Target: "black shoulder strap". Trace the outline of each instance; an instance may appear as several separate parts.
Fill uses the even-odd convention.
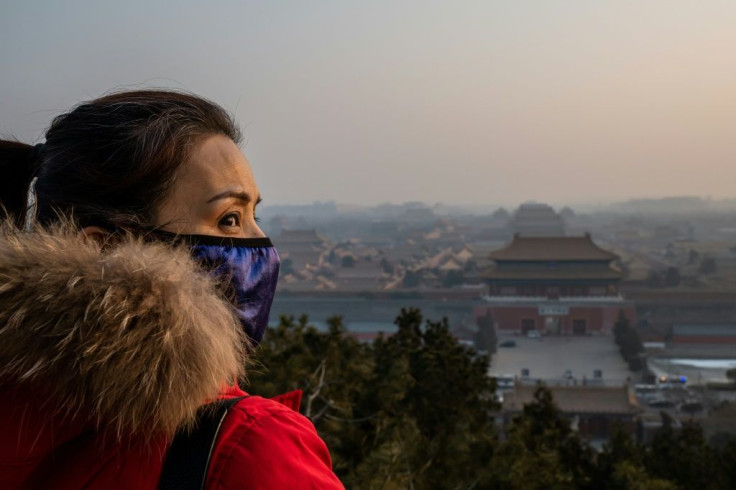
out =
[[[204,406],[199,409],[194,426],[191,431],[181,430],[177,432],[167,453],[159,483],[159,490],[200,490],[205,488],[205,482],[210,460],[220,428],[230,408],[245,397],[240,397],[221,400]]]

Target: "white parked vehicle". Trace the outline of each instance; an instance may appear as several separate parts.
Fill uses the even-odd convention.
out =
[[[504,375],[496,376],[496,382],[498,390],[506,390],[513,389],[515,380],[515,377],[512,375],[506,374]]]

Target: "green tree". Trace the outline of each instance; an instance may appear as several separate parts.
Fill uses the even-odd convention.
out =
[[[328,318],[328,332],[320,332],[308,323],[307,317],[302,315],[297,322],[290,316],[282,316],[278,326],[268,331],[256,354],[260,368],[251,370],[249,390],[255,394],[271,396],[297,389],[303,389],[302,412],[311,418],[333,452],[335,470],[339,473],[353,466],[353,458],[359,458],[361,450],[359,442],[362,432],[353,424],[346,422],[363,415],[354,415],[361,402],[360,385],[355,382],[369,376],[372,369],[370,349],[347,334],[340,317]]]
[[[736,439],[725,436],[710,446],[696,423],[686,423],[677,431],[667,416],[650,445],[637,445],[625,431],[615,430],[603,450],[596,454],[571,426],[568,420],[555,405],[550,391],[540,386],[532,402],[507,424],[502,439],[497,433],[494,420],[498,413],[494,382],[487,374],[489,359],[461,346],[450,333],[446,319],[438,321],[425,320],[418,309],[404,309],[396,319],[397,333],[366,344],[358,341],[347,332],[340,317],[329,318],[327,331],[321,331],[310,325],[307,317],[282,316],[278,326],[270,329],[255,354],[248,391],[269,397],[295,389],[304,389],[301,411],[310,417],[330,448],[335,471],[347,488],[420,489],[618,489],[736,488]],[[614,330],[618,340],[624,345],[631,327],[623,312]]]
[[[676,484],[666,479],[651,477],[642,466],[639,466],[627,460],[623,460],[617,464],[611,477],[607,483],[614,485],[607,488],[615,488],[625,490],[677,490],[678,488]],[[605,484],[603,481],[599,483]]]
[[[487,375],[488,357],[475,357],[452,336],[446,319],[436,322],[427,320],[423,328],[421,311],[414,309],[402,310],[395,323],[399,329],[395,335],[374,345],[377,365],[405,370],[411,382],[406,385],[397,410],[410,419],[417,445],[403,455],[409,484],[418,488],[456,488],[462,481],[468,485],[480,477],[467,473],[467,467],[479,468],[488,463],[496,436],[489,413],[497,407],[494,396],[495,384]]]
[[[624,311],[625,310],[619,310],[618,318],[614,325],[613,329],[614,339],[617,345],[620,345],[625,334],[631,327],[630,322]]]
[[[653,489],[657,490],[676,489],[676,485],[666,480],[649,475],[644,464],[644,448],[636,443],[628,432],[624,431],[621,426],[616,426],[613,431],[610,438],[596,458],[596,467],[595,488],[602,490],[627,490],[631,489],[644,490]]]
[[[286,275],[295,273],[293,266],[293,262],[291,258],[285,258],[281,263],[280,267],[280,271],[281,275]]]
[[[485,315],[479,316],[476,320],[478,330],[474,336],[474,343],[476,350],[483,351],[490,353],[495,353],[497,350],[497,335],[493,318],[489,310]]]
[[[389,260],[385,257],[384,256],[381,260],[380,265],[384,273],[391,274],[395,273],[394,272],[394,267]]]
[[[355,258],[351,255],[344,255],[341,259],[341,267],[346,268],[350,268],[354,267],[356,262]]]
[[[299,387],[305,389],[301,412],[310,416],[331,450],[335,471],[349,488],[455,488],[459,485],[469,487],[479,478],[478,474],[468,473],[466,468],[483,468],[488,466],[497,439],[490,413],[497,408],[494,381],[487,376],[488,358],[475,356],[450,334],[446,318],[439,322],[425,321],[418,309],[402,310],[396,321],[398,332],[389,338],[380,337],[372,344],[362,344],[347,334],[339,317],[330,319],[328,332],[320,332],[308,324],[307,318],[282,317],[279,325],[268,332],[257,353],[262,368],[251,376],[250,392],[270,396]]]
[[[720,473],[722,477],[723,488],[727,488],[731,489],[736,488],[736,436],[731,434],[724,437],[724,440],[715,448],[716,454],[716,461],[718,461],[720,468]]]
[[[402,283],[405,288],[413,288],[418,287],[421,283],[421,272],[417,271],[407,270],[403,278]]]
[[[497,450],[493,468],[493,488],[560,489],[590,488],[595,475],[593,452],[571,428],[569,422],[555,405],[550,390],[540,386],[535,393],[533,402],[524,406],[522,413],[513,419],[507,429],[505,443]]]
[[[648,473],[657,478],[666,479],[671,481],[681,488],[722,489],[724,482],[723,475],[712,449],[708,444],[699,425],[690,421],[684,422],[680,430],[675,430],[673,426],[673,420],[670,416],[662,412],[663,425],[656,433],[651,443],[646,449],[644,460]]]
[[[643,344],[637,331],[631,324],[624,311],[620,310],[618,318],[614,325],[613,331],[615,341],[619,347],[623,358],[628,363],[629,367],[632,371],[639,371],[643,366],[641,355],[644,351]]]
[[[477,271],[478,267],[477,263],[474,259],[470,259],[465,262],[465,263],[463,267],[463,272],[467,274],[470,273]]]
[[[464,275],[462,271],[456,270],[449,270],[444,276],[442,280],[443,287],[451,287],[459,285],[464,282]]]

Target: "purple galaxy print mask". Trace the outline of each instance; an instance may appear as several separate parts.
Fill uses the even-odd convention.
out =
[[[251,340],[256,344],[260,343],[265,333],[274,296],[279,272],[280,259],[269,238],[234,238],[205,235],[172,235],[158,231],[155,234],[176,241],[182,240],[189,243],[193,257],[198,260],[217,277],[225,280],[226,294],[233,303],[243,328]]]

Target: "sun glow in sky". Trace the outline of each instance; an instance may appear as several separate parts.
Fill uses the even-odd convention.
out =
[[[41,2],[32,0],[3,6],[0,18],[0,62],[0,132],[34,143],[52,117],[78,102],[117,88],[172,87],[192,91],[215,100],[237,115],[246,136],[245,152],[252,163],[266,203],[300,203],[323,200],[363,204],[417,200],[455,204],[516,203],[530,199],[562,204],[677,195],[736,197],[736,1],[694,2],[688,0],[612,1],[367,1],[217,1]]]

